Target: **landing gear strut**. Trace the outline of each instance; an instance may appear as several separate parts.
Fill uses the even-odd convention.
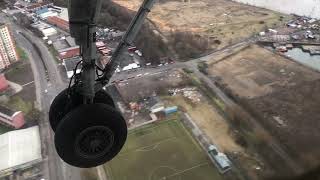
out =
[[[84,168],[89,168],[101,165],[115,157],[120,151],[124,145],[127,137],[127,126],[125,120],[116,108],[113,100],[109,94],[104,91],[102,87],[106,86],[119,64],[118,60],[122,59],[123,53],[126,49],[132,43],[155,0],[145,0],[129,27],[125,35],[115,51],[109,63],[103,69],[96,65],[98,58],[96,44],[96,24],[101,5],[101,0],[69,0],[69,5],[68,9],[69,13],[70,30],[71,36],[75,38],[76,43],[80,46],[81,62],[81,72],[77,73],[79,62],[74,71],[74,75],[70,81],[69,87],[60,93],[54,100],[50,108],[49,117],[50,124],[55,134],[55,144],[57,152],[62,159],[67,163],[74,166]]]

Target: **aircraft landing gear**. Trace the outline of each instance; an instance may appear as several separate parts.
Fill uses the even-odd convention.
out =
[[[144,1],[118,46],[112,54],[110,61],[102,67],[103,65],[98,61],[100,57],[97,53],[97,32],[96,34],[98,16],[102,5],[102,0],[69,0],[68,8],[70,32],[76,43],[80,48],[80,60],[74,69],[73,75],[70,80],[69,87],[58,95],[52,104],[49,114],[50,124],[55,132],[55,144],[57,152],[62,159],[69,164],[77,167],[88,168],[101,165],[112,159],[119,153],[125,142],[127,137],[127,128],[125,120],[120,113],[115,108],[111,97],[100,89],[108,84],[120,63],[128,46],[132,44],[153,4],[156,0],[144,0]],[[73,81],[74,83],[73,87],[70,87]],[[80,64],[81,68],[77,69]]]
[[[57,152],[64,161],[71,165],[82,168],[89,168],[101,165],[115,157],[120,151],[126,141],[127,133],[127,127],[125,121],[120,113],[112,107],[106,104],[98,103],[91,104],[84,104],[77,107],[64,116],[60,123],[57,126],[55,134],[55,144]]]
[[[64,90],[59,94],[57,96],[53,101],[49,112],[49,120],[52,130],[55,131],[58,125],[65,115],[67,114],[77,107],[83,104],[83,97],[80,93],[76,92],[74,87],[71,87],[69,90],[68,88]],[[108,93],[103,90],[99,90],[96,94],[94,98],[94,103],[99,103],[106,104],[114,108],[116,107],[112,98]]]

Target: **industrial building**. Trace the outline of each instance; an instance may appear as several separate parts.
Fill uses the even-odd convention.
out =
[[[44,9],[40,9],[35,12],[38,17],[42,19],[47,19],[48,17],[57,16],[58,14],[58,12],[49,10],[49,8],[42,8]]]
[[[36,3],[31,5],[27,7],[26,8],[27,11],[32,12],[45,8],[48,8],[49,6],[53,6],[53,3],[43,2],[41,3]]]
[[[79,57],[73,57],[75,58],[65,59],[64,58],[63,63],[65,67],[67,73],[67,77],[70,78],[74,75],[74,69],[75,69],[77,64],[81,61],[81,58]],[[77,68],[76,73],[80,73],[82,67],[80,64]]]
[[[56,29],[52,27],[52,26],[42,22],[38,22],[31,24],[32,27],[37,29],[41,32],[44,37],[48,37],[54,35],[56,35],[58,33]]]
[[[25,123],[25,121],[24,117],[23,112],[19,111],[12,111],[12,110],[2,106],[0,106],[0,124],[11,127],[17,129],[21,128]]]
[[[75,46],[77,47],[72,47],[64,49],[58,51],[59,55],[59,59],[61,60],[68,59],[76,57],[80,55],[80,50],[79,46]]]
[[[30,168],[42,161],[41,148],[41,144],[39,130],[39,126],[35,126],[27,129],[13,131],[0,135],[0,179],[7,176],[11,175],[14,171],[18,170],[22,170]]]
[[[54,35],[58,33],[57,30],[51,27],[44,29],[41,30],[41,31],[44,36],[44,37],[48,37]]]
[[[8,26],[4,24],[0,24],[0,69],[4,69],[10,65],[10,64],[15,62],[18,61],[18,56],[17,54],[15,45]]]
[[[69,22],[63,19],[56,16],[50,16],[52,17],[48,17],[47,20],[48,23],[57,27],[65,31],[69,31]]]

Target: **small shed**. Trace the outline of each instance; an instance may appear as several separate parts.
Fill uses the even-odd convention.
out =
[[[178,107],[176,106],[171,106],[173,107],[168,107],[163,110],[166,116],[177,112],[178,111]]]
[[[219,151],[216,146],[210,144],[208,152],[210,157],[210,158],[218,169],[220,173],[225,173],[230,170],[231,170],[231,162],[225,154],[220,152]]]

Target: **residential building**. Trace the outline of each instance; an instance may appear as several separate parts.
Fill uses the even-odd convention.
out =
[[[3,69],[7,67],[12,63],[18,61],[18,57],[13,39],[13,38],[11,35],[10,30],[8,26],[4,24],[0,24],[0,69]]]

